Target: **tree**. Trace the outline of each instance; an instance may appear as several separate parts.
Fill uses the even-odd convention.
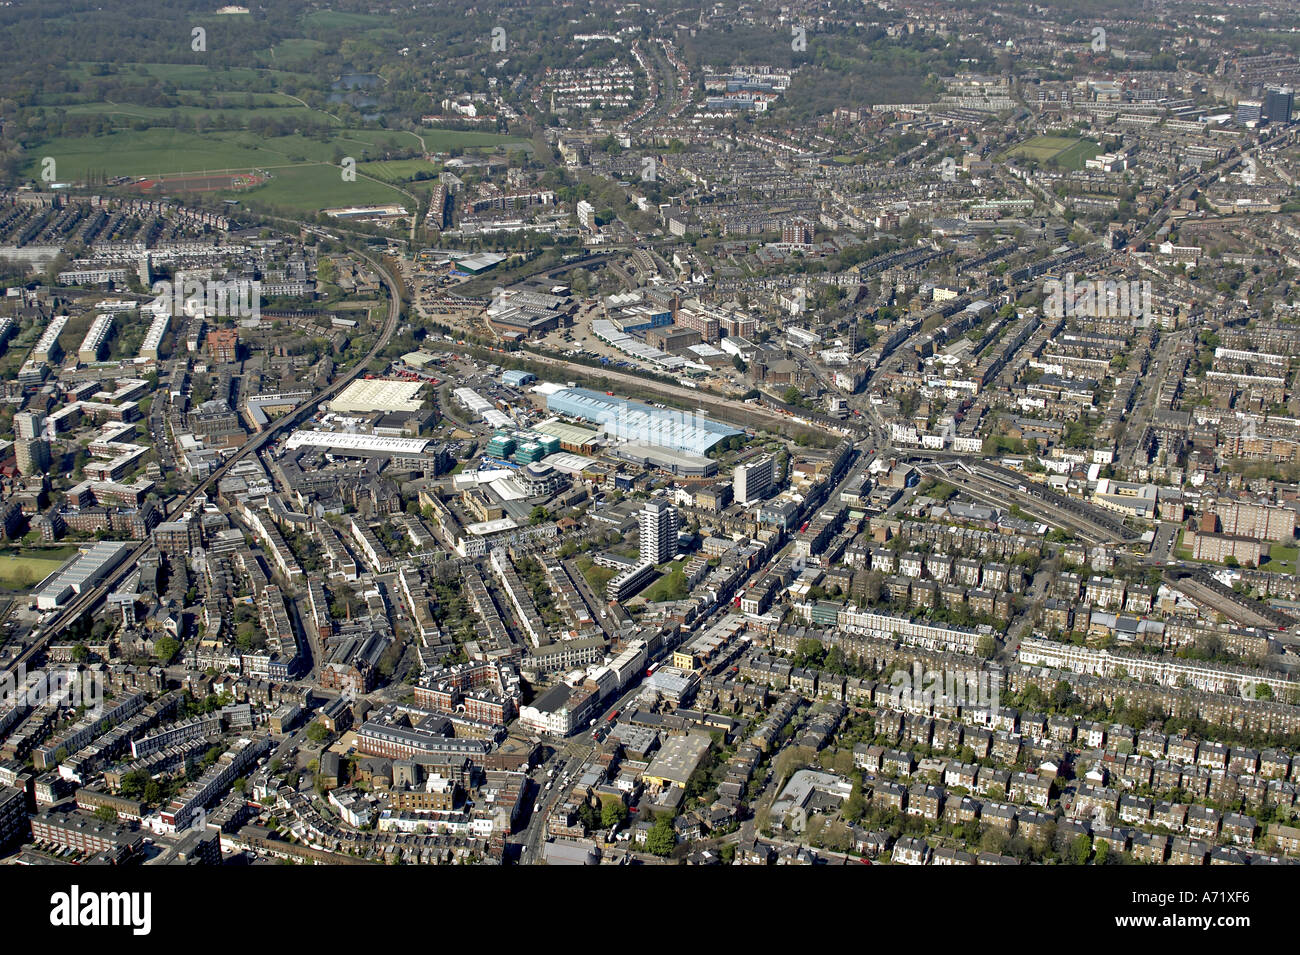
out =
[[[314,743],[321,743],[329,738],[329,732],[323,724],[319,722],[315,722],[308,728],[307,735],[308,739]]]
[[[1074,839],[1071,845],[1069,854],[1071,863],[1077,865],[1085,865],[1091,854],[1091,839],[1085,834],[1081,834]]]
[[[782,750],[773,761],[773,775],[778,785],[782,785],[795,771],[808,767],[815,755],[814,750],[808,746],[791,746]]]
[[[164,665],[168,664],[177,654],[181,646],[175,638],[169,636],[159,639],[154,646],[154,656]]]
[[[845,803],[842,812],[843,819],[850,824],[855,824],[865,816],[867,808],[865,799],[862,790],[861,780],[860,776],[854,780],[851,795]]]
[[[97,808],[94,813],[96,818],[105,823],[115,823],[118,818],[117,812],[111,806],[105,805]]]
[[[148,773],[143,770],[136,769],[123,775],[120,782],[120,788],[123,795],[129,798],[139,798],[143,796],[147,784],[152,781]]]
[[[628,817],[628,810],[624,803],[617,799],[609,799],[604,802],[601,817],[602,827],[609,829],[615,829],[621,827]]]
[[[662,857],[668,857],[676,846],[676,834],[673,828],[671,818],[665,814],[658,817],[651,829],[647,834],[646,843],[647,850],[653,854]]]
[[[1059,680],[1052,690],[1051,697],[1051,703],[1057,710],[1061,710],[1068,706],[1073,700],[1073,693],[1069,683],[1063,680]]]
[[[989,634],[985,634],[978,639],[976,649],[976,653],[984,659],[990,659],[996,654],[997,646],[995,638]]]
[[[980,845],[984,851],[1000,854],[1004,853],[1010,841],[1010,837],[1005,831],[991,826],[986,826],[981,836]]]

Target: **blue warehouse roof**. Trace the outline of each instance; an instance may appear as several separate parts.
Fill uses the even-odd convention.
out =
[[[570,388],[557,391],[547,397],[547,407],[551,412],[599,424],[606,432],[623,441],[636,441],[670,449],[702,455],[720,441],[744,432],[712,420],[699,413],[657,408],[639,402],[617,398],[582,388]]]

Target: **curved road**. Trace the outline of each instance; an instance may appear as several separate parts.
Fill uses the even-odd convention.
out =
[[[211,475],[168,509],[166,519],[171,520],[188,508],[201,496],[206,496],[236,463],[259,451],[281,431],[296,424],[322,401],[327,400],[365,371],[369,364],[389,342],[396,330],[401,308],[401,290],[394,278],[380,262],[364,252],[358,252],[383,278],[389,289],[389,313],[381,334],[367,353],[351,370],[299,405],[289,414],[270,424],[266,430],[247,441]],[[14,660],[8,669],[16,673],[18,667],[30,663],[65,628],[94,607],[137,566],[140,560],[153,546],[151,539],[145,538],[104,581],[79,595],[48,622],[41,624],[41,635]]]

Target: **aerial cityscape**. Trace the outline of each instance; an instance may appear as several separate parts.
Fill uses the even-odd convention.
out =
[[[1283,0],[935,0],[344,2],[278,0],[260,5],[14,0],[0,17],[0,864],[48,867],[336,865],[1275,865],[1300,863],[1300,179],[1300,8]],[[51,924],[89,924],[74,884]]]

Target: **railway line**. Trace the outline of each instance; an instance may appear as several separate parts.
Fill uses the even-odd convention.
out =
[[[944,480],[958,485],[991,504],[1002,507],[1009,502],[1014,503],[1048,523],[1078,532],[1089,544],[1134,544],[1141,538],[1137,532],[1093,506],[1073,499],[1028,480],[1022,475],[975,458],[964,459],[960,456],[912,454],[912,458],[919,458],[940,468]]]

